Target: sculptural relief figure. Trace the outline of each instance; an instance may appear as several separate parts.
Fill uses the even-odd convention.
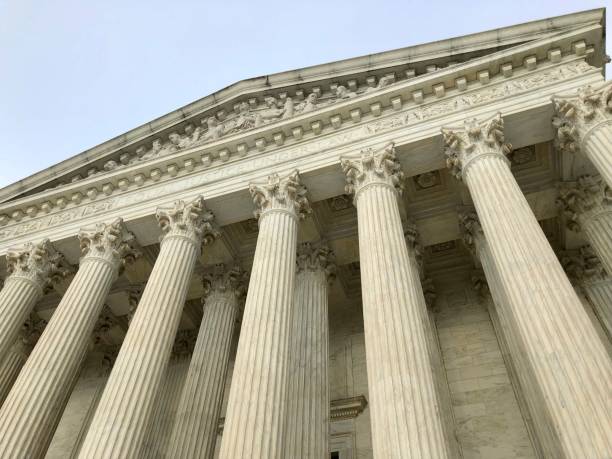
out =
[[[104,171],[107,172],[117,169],[119,166],[119,165],[116,161],[112,160],[110,160],[106,162],[103,167]]]
[[[284,109],[278,107],[278,103],[275,97],[269,96],[264,98],[264,109],[259,112],[256,116],[256,120],[255,125],[259,126],[266,123],[272,122],[281,118],[284,114]]]
[[[243,101],[239,104],[238,109],[238,116],[231,121],[228,125],[226,131],[230,133],[240,132],[255,127],[256,123],[256,115],[252,113],[248,103]]]
[[[373,87],[368,87],[365,91],[365,93],[367,93],[380,90],[392,84],[393,84],[393,78],[390,76],[384,76],[379,79],[379,80],[377,85]]]
[[[203,124],[206,123],[208,130],[198,139],[203,142],[211,140],[215,140],[223,136],[225,132],[225,128],[223,124],[219,123],[216,117],[212,116],[202,121]]]
[[[154,140],[153,140],[151,149],[150,149],[144,153],[141,157],[142,160],[148,160],[158,156],[163,147],[162,140],[158,138]]]
[[[352,98],[356,96],[357,94],[353,91],[348,90],[345,86],[341,85],[338,85],[336,89],[335,94],[337,99],[339,100]]]
[[[300,113],[305,113],[313,111],[317,108],[317,103],[318,97],[317,93],[312,92],[308,95],[305,100],[296,106],[296,111]]]
[[[283,112],[282,119],[286,119],[290,118],[295,115],[295,110],[294,103],[291,97],[287,97],[284,104],[283,108]]]

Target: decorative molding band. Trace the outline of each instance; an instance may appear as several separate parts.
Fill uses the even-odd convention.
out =
[[[582,80],[588,75],[598,76],[599,70],[589,65],[581,58],[575,58],[552,65],[542,64],[537,70],[517,72],[510,78],[500,76],[485,86],[477,85],[470,89],[444,99],[435,100],[398,112],[392,109],[378,119],[356,125],[339,132],[332,129],[332,134],[269,152],[264,152],[252,158],[235,158],[208,171],[191,169],[186,164],[195,161],[192,156],[185,159],[185,168],[180,171],[178,176],[168,175],[168,180],[155,180],[145,177],[140,185],[136,181],[128,183],[126,187],[114,186],[112,194],[103,200],[101,195],[91,195],[94,202],[78,202],[66,195],[57,197],[57,209],[67,208],[54,213],[56,207],[48,208],[48,215],[39,215],[38,201],[48,202],[51,196],[31,197],[28,203],[11,202],[4,205],[0,216],[0,247],[5,245],[1,242],[25,236],[29,236],[52,227],[61,226],[65,228],[67,223],[77,220],[85,220],[116,209],[142,205],[160,196],[168,196],[208,185],[207,198],[228,193],[228,181],[261,171],[266,171],[306,157],[315,170],[323,156],[329,157],[328,150],[339,150],[357,142],[373,142],[373,135],[390,135],[405,128],[440,120],[463,113],[467,110],[506,100],[510,97],[528,93],[543,88],[550,88],[553,84]],[[114,179],[120,182],[130,179],[116,175]],[[145,190],[139,189],[145,182],[149,185]],[[159,164],[155,164],[160,166],[150,171],[165,169]],[[178,158],[172,157],[172,164],[176,164]],[[185,194],[174,198],[190,198]],[[24,206],[26,213],[15,206]],[[53,193],[64,193],[61,188]]]

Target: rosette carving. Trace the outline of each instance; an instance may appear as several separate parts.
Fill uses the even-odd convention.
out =
[[[170,207],[162,207],[157,209],[156,214],[157,219],[163,234],[160,241],[170,237],[184,237],[192,240],[199,245],[206,245],[210,244],[220,236],[220,232],[215,222],[214,214],[205,207],[203,196],[199,196],[188,204],[181,200],[176,202]]]
[[[314,272],[319,271],[323,272],[328,282],[332,283],[336,276],[337,267],[335,263],[335,253],[324,243],[317,243],[306,242],[298,244],[297,248],[296,265],[297,273],[308,271]]]
[[[204,293],[202,299],[203,303],[213,295],[217,294],[222,295],[233,295],[238,299],[243,298],[246,294],[248,283],[248,273],[243,270],[238,266],[229,267],[223,263],[219,263],[214,266],[211,272],[204,274],[202,282],[203,282]]]
[[[394,143],[390,143],[382,149],[378,150],[369,149],[362,150],[358,158],[348,157],[341,158],[341,166],[346,178],[346,183],[345,190],[347,194],[356,194],[367,185],[375,183],[380,183],[390,185],[400,194],[403,192],[405,176],[396,155],[395,147]]]
[[[258,219],[265,213],[270,211],[281,210],[286,211],[296,216],[301,219],[311,212],[310,204],[306,196],[307,190],[301,183],[298,170],[295,170],[286,176],[281,178],[278,174],[273,174],[267,177],[267,181],[262,183],[253,182],[249,186],[249,190],[256,208],[254,212],[255,218]]]
[[[91,228],[86,228],[81,230],[78,235],[81,250],[82,260],[93,258],[102,259],[118,267],[120,272],[126,265],[135,261],[142,254],[134,248],[136,241],[134,235],[126,229],[122,219],[118,218],[111,223],[107,224],[101,223]]]
[[[565,182],[560,184],[559,191],[559,196],[556,201],[558,207],[566,219],[566,225],[568,229],[578,232],[585,221],[602,213],[612,210],[612,191],[600,176],[583,175],[574,182]]]
[[[451,172],[457,179],[461,179],[466,165],[475,159],[493,153],[501,154],[505,157],[511,153],[512,146],[505,142],[504,129],[504,122],[499,112],[492,118],[482,121],[472,118],[465,120],[463,127],[441,128],[445,147],[446,163]]]
[[[6,256],[8,277],[7,280],[11,278],[18,278],[25,279],[33,283],[40,288],[42,293],[49,291],[52,287],[54,283],[59,281],[69,273],[69,270],[64,267],[65,261],[63,257],[60,253],[56,252],[49,240],[46,239],[39,243],[26,243],[22,248],[14,249],[9,249]]]
[[[587,86],[572,94],[559,95],[552,98],[555,113],[553,124],[557,132],[556,143],[559,150],[575,153],[580,151],[580,144],[591,128],[602,122],[612,120],[612,82],[607,82],[598,87]]]

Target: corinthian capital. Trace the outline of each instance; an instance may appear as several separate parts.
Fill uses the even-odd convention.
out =
[[[574,282],[580,283],[585,282],[593,282],[607,278],[607,274],[601,262],[589,245],[585,245],[576,251],[564,251],[559,254],[559,259],[569,278]]]
[[[484,236],[477,214],[474,212],[459,212],[459,225],[464,243],[474,256],[476,253],[476,242],[479,238],[483,238]]]
[[[573,153],[580,151],[580,145],[591,129],[601,123],[612,121],[612,82],[607,82],[597,86],[586,86],[575,93],[553,96],[552,100],[556,116],[553,119],[553,125],[557,131],[557,144],[560,149]]]
[[[396,155],[394,143],[391,143],[380,150],[366,149],[368,150],[362,150],[358,158],[348,157],[341,158],[341,166],[346,176],[346,184],[345,189],[347,194],[356,194],[366,186],[372,184],[385,184],[394,188],[397,192],[401,194],[404,188],[404,175]]]
[[[487,297],[490,293],[490,291],[487,280],[484,273],[482,269],[477,269],[472,272],[471,278],[473,287],[476,292],[482,297]]]
[[[111,224],[100,223],[93,227],[81,229],[78,235],[82,256],[81,263],[86,260],[96,258],[110,263],[115,266],[120,270],[126,265],[132,262],[142,254],[133,247],[136,242],[134,235],[126,229],[122,219],[117,217]]]
[[[27,280],[33,283],[40,289],[42,294],[52,288],[52,284],[68,274],[68,270],[63,267],[64,259],[60,253],[56,252],[48,239],[46,239],[39,243],[26,243],[22,248],[14,249],[9,249],[6,256],[7,264],[8,279],[13,278],[19,278]]]
[[[281,178],[278,174],[269,175],[264,183],[253,182],[249,186],[249,190],[254,202],[256,208],[254,212],[255,218],[258,219],[264,214],[270,211],[285,211],[301,219],[307,214],[311,212],[310,204],[306,196],[307,192],[306,188],[301,184],[299,172],[295,170],[286,176]]]
[[[190,355],[193,351],[197,338],[198,330],[186,330],[178,330],[173,347],[172,352],[173,356],[185,356]]]
[[[242,298],[246,293],[248,281],[248,274],[238,266],[229,267],[222,263],[219,263],[214,266],[211,272],[207,273],[203,276],[203,280],[204,294],[202,300],[204,302],[214,295],[232,295],[238,298]]]
[[[333,282],[336,276],[335,254],[325,243],[317,243],[305,242],[298,244],[297,248],[296,265],[297,273],[308,271],[314,272],[319,271],[323,272],[328,282]]]
[[[191,202],[187,203],[181,200],[176,202],[170,207],[159,207],[156,212],[156,217],[162,231],[162,236],[161,241],[170,237],[183,237],[192,240],[197,246],[210,244],[219,237],[220,233],[214,221],[214,214],[205,207],[203,196],[199,196]]]
[[[597,216],[602,213],[612,211],[612,191],[600,176],[583,175],[573,182],[564,182],[559,185],[559,196],[556,201],[557,206],[566,218],[566,224],[568,228],[573,231],[580,231],[582,225],[589,219]]]
[[[424,276],[423,249],[420,240],[418,230],[415,223],[410,222],[405,224],[404,235],[406,242],[408,247],[412,249],[419,269],[419,273],[420,277]]]
[[[446,163],[451,172],[457,179],[461,179],[467,165],[474,160],[484,156],[495,155],[501,155],[505,157],[511,153],[512,146],[505,142],[504,131],[504,122],[499,112],[494,117],[482,121],[472,118],[465,120],[463,127],[457,127],[441,128],[445,147]]]

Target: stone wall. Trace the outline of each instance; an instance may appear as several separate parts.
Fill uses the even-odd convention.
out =
[[[508,459],[536,457],[507,371],[493,326],[487,310],[486,301],[480,298],[466,281],[437,286],[438,297],[435,308],[435,318],[445,367],[450,389],[456,426],[456,434],[464,458]]]

